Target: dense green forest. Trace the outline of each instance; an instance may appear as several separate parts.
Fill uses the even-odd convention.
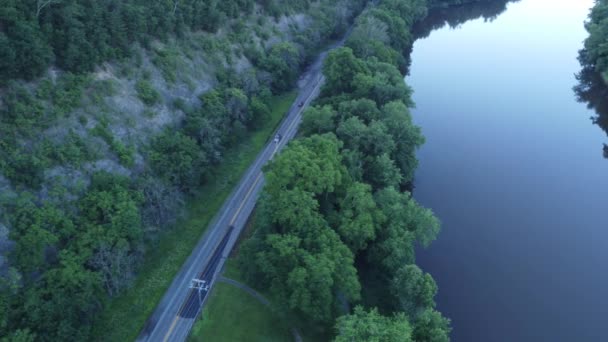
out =
[[[585,40],[584,47],[579,53],[579,61],[582,67],[577,77],[579,83],[573,88],[580,102],[586,102],[589,108],[595,110],[597,115],[591,118],[594,124],[596,124],[600,127],[608,134],[608,45],[608,2],[603,0],[598,0],[592,9],[585,27],[589,33],[589,37]],[[604,157],[608,158],[608,145],[604,144],[602,148]]]
[[[439,223],[431,211],[418,205],[409,192],[417,163],[415,151],[425,141],[419,128],[413,125],[408,107],[412,106],[411,91],[403,81],[408,51],[413,40],[411,26],[426,15],[428,7],[424,0],[387,0],[364,12],[358,19],[344,47],[331,52],[325,62],[323,70],[326,80],[315,106],[305,111],[298,138],[265,168],[266,183],[255,218],[255,232],[240,250],[241,267],[254,287],[266,289],[285,307],[306,322],[311,330],[336,332],[336,341],[449,341],[450,322],[435,310],[434,297],[438,288],[432,278],[415,265],[415,244],[426,246],[434,240],[439,231]]]
[[[111,300],[130,290],[149,252],[158,246],[158,241],[184,213],[184,202],[209,180],[227,150],[266,121],[274,96],[293,88],[299,74],[323,44],[340,37],[366,3],[362,1],[259,1],[245,0],[223,1],[91,1],[85,0],[7,1],[0,7],[0,253],[0,336],[3,341],[85,341],[102,337],[92,334],[93,325]],[[169,285],[170,277],[159,285]]]
[[[106,60],[127,57],[132,53],[131,44],[137,42],[147,46],[153,38],[166,39],[172,36],[181,36],[189,30],[215,32],[226,20],[249,14],[256,10],[262,10],[269,15],[277,17],[288,11],[302,11],[310,6],[311,0],[291,0],[288,5],[276,0],[241,0],[221,1],[217,0],[201,1],[168,0],[160,1],[129,0],[125,1],[107,0],[100,1],[86,0],[43,0],[29,1],[5,0],[0,11],[0,21],[2,29],[0,33],[0,83],[16,78],[30,79],[40,75],[51,65],[55,65],[67,71],[76,72],[89,71]]]

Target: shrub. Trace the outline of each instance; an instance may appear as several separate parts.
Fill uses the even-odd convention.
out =
[[[153,105],[160,101],[160,95],[158,91],[154,89],[150,82],[145,80],[141,80],[136,83],[136,88],[139,98],[147,105]]]

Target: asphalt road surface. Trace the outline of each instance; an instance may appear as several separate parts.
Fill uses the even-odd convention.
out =
[[[323,81],[322,68],[323,61],[328,51],[342,44],[344,39],[329,47],[326,51],[320,54],[316,60],[302,75],[299,82],[299,93],[294,103],[286,114],[276,133],[282,134],[281,140],[277,143],[271,139],[247,171],[220,210],[177,275],[154,312],[145,324],[136,341],[184,341],[207,299],[207,295],[212,289],[217,276],[234,245],[254,207],[264,182],[262,167],[294,137],[301,119],[301,113],[317,95]],[[198,288],[191,288],[193,278],[206,282]]]

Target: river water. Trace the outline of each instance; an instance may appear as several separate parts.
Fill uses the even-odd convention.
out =
[[[593,0],[522,0],[505,6],[503,2],[465,7],[436,14],[420,26],[421,38],[415,41],[408,83],[414,90],[414,118],[428,140],[418,153],[420,164],[416,175],[414,196],[424,205],[433,209],[442,222],[442,233],[430,248],[418,251],[418,263],[435,278],[439,286],[438,309],[453,321],[452,340],[457,342],[480,341],[608,341],[608,160],[602,156],[602,144],[607,142],[606,133],[589,120],[596,113],[577,101],[573,88],[577,83],[575,76],[581,69],[576,57],[587,35],[583,25]],[[440,27],[446,18],[455,26]],[[481,15],[487,18],[471,19]]]

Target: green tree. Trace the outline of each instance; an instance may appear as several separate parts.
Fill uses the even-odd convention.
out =
[[[444,317],[437,311],[431,308],[428,308],[418,314],[416,318],[412,335],[413,339],[418,342],[449,342],[449,335],[451,331],[450,320]]]
[[[403,81],[403,77],[397,68],[391,64],[378,61],[376,58],[367,61],[367,68],[371,70],[366,73],[359,73],[354,76],[352,83],[354,88],[352,96],[355,98],[368,98],[375,101],[378,104],[384,104],[393,101],[399,100],[410,105],[412,104],[410,99],[411,89],[407,87]]]
[[[435,282],[431,276],[427,273],[423,273],[415,264],[401,266],[396,272],[391,283],[391,292],[399,302],[399,308],[411,317],[416,317],[418,313],[426,308],[431,308],[435,306],[434,297],[437,291],[437,287]]]
[[[374,121],[367,125],[357,117],[351,117],[341,123],[336,130],[337,137],[344,142],[344,147],[351,150],[356,150],[361,152],[362,156],[377,156],[385,153],[392,154],[395,145],[390,134],[389,134],[385,124],[380,121]]]
[[[380,116],[380,112],[375,102],[374,101],[364,97],[358,98],[358,99],[340,102],[338,105],[338,121],[342,121],[346,120],[351,117],[356,117],[366,124],[370,124],[373,120],[377,120]]]
[[[249,110],[248,102],[248,98],[246,94],[241,90],[236,88],[229,88],[225,90],[223,98],[224,98],[224,105],[231,119],[231,120],[239,122],[245,125],[250,121],[251,117]]]
[[[330,52],[324,62],[323,71],[325,78],[325,83],[323,87],[321,96],[326,97],[343,93],[351,93],[354,89],[353,81],[356,75],[366,71],[365,63],[354,55],[352,49],[345,47],[334,50]]]
[[[334,341],[337,342],[351,342],[355,341],[378,342],[398,342],[419,341],[411,338],[412,329],[406,317],[402,314],[397,314],[392,317],[386,317],[379,314],[375,308],[367,312],[360,306],[357,306],[352,314],[338,318],[336,325],[337,336]]]
[[[334,121],[336,114],[334,110],[329,106],[320,107],[314,106],[305,110],[302,117],[302,121],[298,129],[303,136],[308,136],[314,134],[322,134],[334,131],[335,127]]]
[[[82,257],[66,251],[61,253],[59,257],[60,262],[58,267],[48,270],[36,285],[27,289],[24,295],[23,311],[26,317],[25,321],[27,327],[36,332],[44,332],[44,335],[36,334],[46,341],[78,341],[87,340],[90,332],[90,325],[95,313],[100,307],[100,300],[101,288],[99,275],[83,267],[82,262]]]
[[[419,127],[413,124],[409,111],[403,102],[398,101],[394,101],[388,103],[382,107],[382,119],[385,124],[395,143],[396,147],[392,157],[396,164],[399,168],[402,176],[402,182],[407,183],[412,181],[414,176],[414,172],[417,167],[418,163],[415,153],[417,148],[424,143],[424,138]]]
[[[316,322],[327,322],[334,316],[339,304],[336,294],[340,293],[348,300],[355,300],[359,299],[360,286],[357,278],[353,255],[334,232],[327,227],[312,228],[309,233],[297,232],[303,236],[271,234],[267,236],[259,251],[252,256],[264,283],[270,287],[270,291],[279,298],[281,303],[285,303],[289,309],[300,313],[310,320]]]
[[[380,155],[375,157],[368,157],[365,159],[366,165],[364,171],[364,179],[375,189],[381,189],[387,187],[398,187],[402,179],[401,172],[395,164],[394,160],[386,153]]]
[[[379,51],[386,49],[386,45],[390,42],[388,32],[388,25],[382,21],[370,15],[364,15],[357,19],[356,24],[346,42],[346,45],[352,49],[354,54],[360,58],[364,59],[372,56],[376,56]]]
[[[433,215],[431,211],[418,205],[411,197],[410,193],[401,193],[391,187],[378,191],[374,196],[377,205],[380,209],[383,216],[381,226],[377,231],[377,238],[371,245],[369,251],[370,260],[373,264],[381,265],[387,274],[392,275],[403,265],[414,263],[414,255],[413,244],[416,239],[424,246],[429,244],[439,231],[439,222]]]
[[[272,83],[272,87],[275,93],[286,91],[292,88],[297,78],[298,73],[301,61],[301,57],[299,52],[293,44],[288,42],[283,42],[273,45],[263,63],[262,67],[273,75]]]
[[[341,158],[339,153],[340,143],[332,133],[324,135],[316,135],[292,142],[287,149],[273,159],[265,168],[265,175],[267,183],[265,190],[270,194],[275,195],[282,191],[296,188],[305,191],[320,194],[327,192],[333,192],[337,186],[341,184],[346,170],[341,163]]]
[[[152,85],[149,81],[145,80],[139,80],[136,84],[136,88],[139,98],[147,105],[153,105],[160,101],[160,94]]]
[[[49,203],[43,206],[39,206],[34,202],[34,198],[28,193],[23,193],[13,204],[11,219],[11,228],[10,236],[16,243],[12,256],[15,265],[23,272],[30,272],[39,271],[44,269],[53,262],[52,257],[58,246],[61,240],[71,236],[75,231],[72,221],[63,213]]]
[[[174,132],[167,130],[152,141],[150,155],[151,166],[156,173],[171,183],[179,187],[183,190],[191,190],[200,183],[201,177],[205,171],[207,158],[200,149],[195,140],[187,136],[180,132]]]
[[[32,333],[31,330],[26,328],[27,329],[18,329],[14,331],[10,334],[10,336],[2,338],[1,342],[32,342],[36,341],[36,334]]]
[[[379,213],[371,193],[371,186],[363,183],[354,182],[348,187],[345,196],[340,200],[336,215],[337,217],[337,230],[341,238],[354,253],[365,248],[370,240],[374,239],[375,235],[375,224],[378,219],[377,217]]]

